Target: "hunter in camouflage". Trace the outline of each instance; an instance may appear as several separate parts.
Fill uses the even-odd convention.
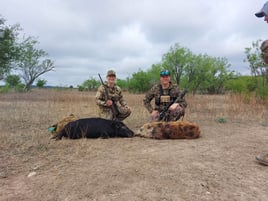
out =
[[[180,91],[177,85],[172,83],[171,81],[170,72],[167,70],[162,70],[160,73],[160,84],[157,84],[152,87],[145,96],[144,102],[145,108],[149,111],[150,115],[150,120],[153,121],[159,121],[160,114],[170,103],[174,102],[168,109],[168,118],[164,120],[166,121],[176,121],[183,117],[185,112],[185,108],[187,107],[187,104],[184,98],[180,99],[176,98],[180,96]],[[154,98],[154,105],[151,104],[151,102]]]
[[[266,40],[262,42],[260,49],[261,49],[261,53],[262,59],[265,64],[268,64],[268,40]],[[260,18],[264,18],[264,20],[267,24],[268,22],[268,0],[263,6],[259,12],[255,13],[255,16]],[[268,166],[268,154],[261,154],[257,156],[256,155],[256,160],[260,163]]]
[[[96,104],[98,105],[99,109],[99,117],[110,120],[115,120],[122,121],[126,118],[131,114],[131,109],[127,104],[123,97],[122,91],[120,87],[115,83],[116,78],[116,74],[114,70],[109,70],[106,77],[107,81],[104,82],[104,85],[99,86],[99,87],[96,94]],[[108,98],[106,95],[105,90],[107,90],[108,94]]]

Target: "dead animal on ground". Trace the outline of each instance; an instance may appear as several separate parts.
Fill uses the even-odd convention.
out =
[[[134,132],[130,129],[122,122],[113,120],[109,120],[100,118],[86,118],[82,119],[79,119],[75,121],[70,122],[64,126],[64,128],[51,139],[61,140],[63,138],[61,137],[66,137],[70,139],[89,138],[102,138],[123,137],[132,137],[134,136]]]
[[[187,121],[171,121],[169,122],[159,121],[157,122],[152,122],[144,124],[137,132],[135,135],[138,136],[147,138],[160,139],[194,139],[200,137],[200,130],[198,124]]]
[[[48,131],[54,136],[60,132],[64,127],[64,126],[70,122],[80,119],[78,117],[73,114],[70,114],[70,115],[61,119],[60,121],[53,125],[48,128]]]

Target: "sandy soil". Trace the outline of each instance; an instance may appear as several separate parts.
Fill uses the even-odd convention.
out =
[[[13,130],[20,128],[21,132],[16,134],[16,140],[10,136],[11,127],[6,128],[2,122],[1,127],[0,162],[0,200],[43,200],[52,201],[56,200],[73,201],[77,200],[96,201],[183,201],[262,201],[268,201],[268,166],[261,165],[255,160],[255,156],[261,153],[268,153],[268,127],[257,122],[233,122],[220,123],[209,120],[202,120],[198,121],[201,131],[201,137],[193,140],[156,140],[137,137],[124,139],[120,138],[110,139],[89,139],[52,141],[47,131],[47,125],[40,126],[40,130],[30,122],[18,118]],[[141,122],[132,123],[128,122],[129,128],[136,130]]]

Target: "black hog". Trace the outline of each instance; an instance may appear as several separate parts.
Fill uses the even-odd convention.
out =
[[[98,118],[85,118],[83,119],[79,119],[75,121],[70,122],[64,126],[64,127],[59,133],[55,135],[52,139],[61,140],[63,136],[71,139],[88,138],[100,138],[121,137],[132,137],[134,136],[134,132],[127,127],[123,122]]]

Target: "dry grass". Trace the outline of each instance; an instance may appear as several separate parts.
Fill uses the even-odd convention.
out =
[[[16,153],[22,153],[33,150],[33,146],[41,151],[46,148],[49,135],[47,129],[49,126],[57,122],[64,117],[72,113],[81,118],[97,116],[97,108],[95,102],[95,92],[79,92],[75,90],[57,91],[59,90],[35,90],[30,93],[15,93],[1,94],[0,99],[0,114],[1,138],[0,147],[4,150]],[[247,99],[241,95],[227,95],[223,96],[217,95],[197,95],[193,96],[189,94],[187,96],[188,107],[186,111],[185,119],[196,122],[209,121],[216,121],[220,119],[231,122],[245,123],[254,121],[264,125],[268,125],[268,103],[259,103],[255,98]],[[135,130],[148,121],[148,114],[143,105],[144,94],[132,94],[124,93],[125,98],[133,110],[132,115],[124,121],[129,127]]]
[[[39,180],[46,179],[46,175],[50,173],[53,177],[53,171],[61,169],[56,178],[66,183],[66,176],[63,172],[68,170],[69,164],[81,164],[85,158],[95,160],[95,166],[102,165],[104,160],[109,160],[113,159],[111,166],[115,166],[121,162],[117,160],[117,156],[120,155],[120,150],[130,150],[135,149],[136,143],[142,143],[142,139],[125,139],[119,150],[116,149],[118,141],[116,139],[102,140],[96,140],[89,145],[87,139],[77,140],[63,140],[59,143],[52,143],[49,139],[49,135],[47,128],[58,121],[63,117],[72,113],[81,118],[97,116],[97,109],[95,103],[95,92],[79,92],[75,90],[57,91],[59,90],[35,90],[30,93],[18,93],[0,94],[0,126],[1,130],[0,139],[0,186],[6,186],[6,190],[10,192],[17,191],[15,195],[5,195],[0,193],[0,199],[6,200],[14,198],[18,200],[29,200],[30,197],[41,198],[51,191],[56,191],[52,188],[59,188],[60,183],[50,186],[43,186],[42,182],[35,181],[34,184],[39,188],[46,188],[46,190],[40,192],[40,195],[33,194],[33,190],[25,187],[20,189],[18,183],[15,188],[9,185],[13,178],[18,178],[33,171],[39,171],[40,176]],[[244,125],[251,123],[257,125],[268,126],[268,102],[261,102],[253,98],[245,97],[242,95],[199,95],[193,96],[188,93],[186,97],[188,104],[185,119],[191,121],[206,125],[212,124],[216,122],[237,123]],[[136,130],[148,120],[148,114],[143,105],[143,94],[134,94],[124,93],[125,98],[133,110],[132,115],[124,121],[131,129]],[[148,148],[153,147],[155,142],[146,141]],[[145,158],[137,158],[135,162],[139,165]],[[122,159],[127,166],[129,154]],[[103,151],[103,147],[109,146],[114,149]],[[54,200],[53,195],[45,200]],[[75,197],[74,199],[70,198],[69,200],[74,200],[80,197]],[[27,186],[25,183],[21,183],[22,186]],[[114,155],[107,155],[112,152]],[[89,161],[84,163],[89,165]],[[97,160],[98,156],[102,158]],[[79,170],[73,170],[74,173]]]
[[[57,122],[64,117],[72,113],[81,118],[88,117],[93,117],[97,116],[97,108],[95,102],[95,92],[79,92],[76,90],[57,91],[59,90],[35,90],[30,93],[16,93],[0,94],[0,111],[1,115],[0,119],[1,135],[0,148],[10,153],[18,153],[31,152],[33,148],[42,151],[46,149],[49,135],[47,129],[51,125]],[[203,121],[207,122],[224,120],[223,122],[247,123],[252,121],[264,125],[268,125],[268,102],[261,103],[252,97],[250,98],[239,95],[195,95],[187,94],[186,98],[188,103],[188,107],[186,111],[185,119],[199,123]],[[129,118],[124,121],[131,129],[135,130],[148,121],[148,114],[143,105],[144,94],[133,94],[125,93],[124,96],[128,103],[132,108],[133,112]]]

